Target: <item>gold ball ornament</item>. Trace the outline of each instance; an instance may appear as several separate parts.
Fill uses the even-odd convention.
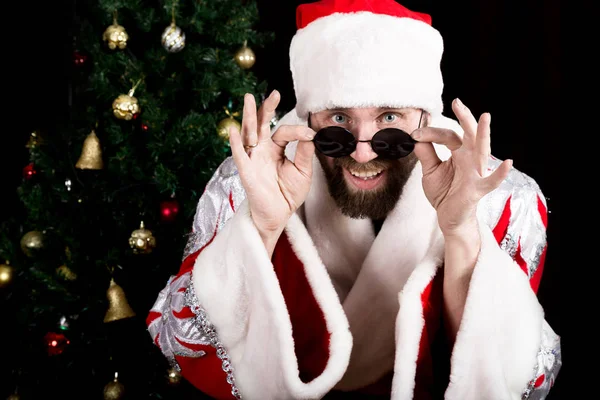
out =
[[[173,22],[166,28],[165,28],[162,34],[161,39],[162,46],[170,53],[176,53],[182,50],[185,46],[185,33]]]
[[[169,384],[174,386],[179,384],[182,380],[182,376],[178,369],[175,367],[173,367],[168,369],[167,374],[167,379]]]
[[[21,239],[20,244],[21,248],[25,255],[31,258],[36,256],[44,247],[44,235],[42,232],[34,230],[26,233]]]
[[[147,254],[151,253],[156,246],[156,240],[151,231],[145,228],[144,222],[141,220],[140,228],[133,231],[129,239],[129,244],[135,254]]]
[[[236,127],[239,133],[241,130],[241,123],[236,120],[231,114],[230,116],[221,120],[218,124],[217,131],[219,135],[224,139],[228,141],[229,139],[229,132],[231,127]]]
[[[243,45],[235,54],[235,60],[238,65],[242,68],[247,69],[251,68],[255,63],[256,59],[255,54],[252,49],[247,46],[246,40]]]
[[[118,381],[118,373],[115,373],[115,378],[104,386],[103,396],[104,400],[120,400],[124,398],[125,392],[125,388],[122,383]]]
[[[0,288],[2,288],[6,287],[12,282],[14,275],[14,269],[11,265],[10,267],[8,260],[4,264],[0,264]]]
[[[109,49],[113,50],[118,49],[122,49],[126,48],[129,37],[124,27],[120,25],[114,20],[113,24],[107,27],[103,34],[103,39],[106,43]]]
[[[114,116],[119,119],[128,121],[134,118],[134,115],[137,114],[141,111],[137,98],[133,96],[135,90],[131,89],[127,94],[121,94],[113,101],[112,106]]]

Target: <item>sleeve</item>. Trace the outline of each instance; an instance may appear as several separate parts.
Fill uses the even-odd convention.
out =
[[[320,399],[340,380],[348,364],[352,342],[347,320],[325,269],[303,224],[297,215],[292,216],[270,259],[251,218],[233,162],[229,161],[217,171],[199,202],[194,227],[179,274],[171,277],[158,297],[147,318],[148,329],[155,343],[172,364],[180,369],[182,376],[204,393],[216,399]]]
[[[562,365],[560,336],[555,333],[544,317],[544,311],[537,298],[537,292],[542,277],[547,247],[547,203],[535,180],[514,168],[499,188],[482,200],[478,213],[480,222],[481,250],[472,275],[461,324],[452,353],[450,380],[446,394],[448,399],[470,399],[493,398],[530,400],[546,398]],[[501,163],[493,158],[490,171]]]
[[[151,337],[172,366],[178,369],[187,380],[203,392],[217,399],[240,399],[241,395],[236,384],[228,354],[219,340],[214,327],[198,301],[191,281],[192,269],[199,254],[211,243],[227,221],[234,215],[236,205],[243,201],[245,194],[237,176],[233,160],[229,157],[218,168],[208,183],[198,203],[195,217],[184,252],[182,261],[178,274],[170,277],[158,296],[147,317],[146,323]]]

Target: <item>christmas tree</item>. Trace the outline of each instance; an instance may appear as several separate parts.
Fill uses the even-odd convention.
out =
[[[203,398],[168,364],[146,330],[145,318],[160,290],[179,267],[200,195],[217,166],[229,155],[228,127],[239,124],[244,93],[253,93],[260,103],[267,89],[253,71],[256,50],[272,39],[270,33],[257,30],[258,12],[254,1],[174,1],[101,0],[76,4],[72,51],[69,117],[55,128],[32,131],[27,147],[29,162],[24,167],[18,196],[25,213],[3,222],[0,231],[0,294],[4,331],[12,332],[3,343],[0,395],[23,399],[55,397],[65,399]]]

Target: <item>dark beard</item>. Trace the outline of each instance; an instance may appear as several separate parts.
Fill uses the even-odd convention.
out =
[[[333,169],[327,164],[325,156],[317,152],[317,156],[325,173],[330,194],[344,215],[356,219],[369,218],[376,220],[384,219],[395,206],[401,196],[404,187],[417,161],[417,157],[412,152],[409,156],[396,160],[385,160],[375,159],[364,164],[357,163],[351,156],[333,159]],[[350,168],[358,171],[378,169],[385,169],[385,183],[381,188],[368,191],[358,191],[350,189],[344,178],[343,168]]]

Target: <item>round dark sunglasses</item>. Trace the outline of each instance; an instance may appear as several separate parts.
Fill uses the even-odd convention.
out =
[[[339,126],[329,126],[321,129],[317,132],[313,139],[316,149],[326,156],[335,158],[348,156],[354,152],[359,142],[369,142],[374,152],[382,159],[396,159],[404,157],[408,155],[412,152],[417,141],[410,136],[407,132],[397,128],[385,128],[375,133],[371,140],[356,140],[355,136],[348,130]],[[419,123],[419,129],[421,124],[422,114]]]

